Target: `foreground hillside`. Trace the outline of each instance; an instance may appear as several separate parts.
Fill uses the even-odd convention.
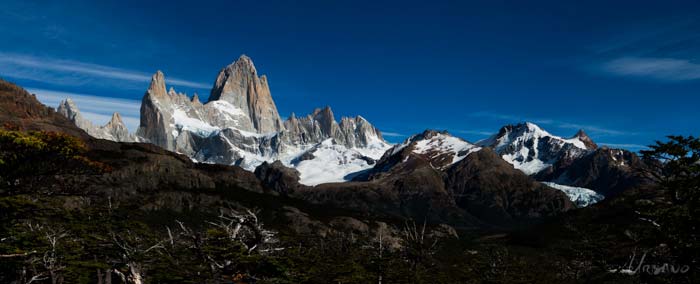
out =
[[[0,169],[0,283],[370,283],[518,283],[627,282],[692,283],[697,279],[696,196],[681,204],[668,199],[667,191],[651,185],[627,190],[594,206],[576,210],[563,193],[545,186],[509,166],[491,148],[466,155],[454,147],[473,147],[436,132],[427,132],[413,142],[386,153],[374,169],[350,183],[324,184],[313,188],[299,183],[299,173],[278,163],[265,163],[253,172],[234,166],[199,164],[184,156],[144,143],[120,143],[92,138],[63,116],[46,107],[21,88],[0,81]],[[646,253],[649,264],[689,265],[689,271],[674,273],[631,273],[620,270],[634,253]],[[451,147],[425,148],[429,143],[440,139],[454,142]]]

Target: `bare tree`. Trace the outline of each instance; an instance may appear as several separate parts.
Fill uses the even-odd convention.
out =
[[[161,250],[165,248],[163,244],[166,241],[161,241],[149,246],[144,244],[146,240],[131,231],[127,231],[126,233],[120,236],[112,232],[112,238],[115,245],[120,248],[122,255],[122,261],[125,263],[128,270],[126,274],[118,269],[115,269],[111,271],[119,276],[124,283],[137,284],[143,284],[143,275],[144,269],[142,261],[152,252]],[[106,277],[110,277],[109,272]]]
[[[48,229],[44,232],[46,240],[50,243],[50,249],[44,253],[43,260],[44,265],[45,269],[49,272],[52,284],[62,283],[63,279],[59,272],[66,268],[60,259],[57,250],[57,246],[59,241],[67,236],[68,236],[68,232],[61,228],[46,228]]]
[[[243,244],[249,254],[255,251],[265,244],[276,243],[275,232],[263,228],[263,223],[258,219],[257,215],[247,208],[245,213],[236,212],[235,210],[230,209],[226,211],[222,209],[217,222],[207,222],[210,224],[223,230],[228,236],[231,241],[238,241]]]

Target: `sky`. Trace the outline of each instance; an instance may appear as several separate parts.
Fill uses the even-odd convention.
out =
[[[3,1],[0,18],[0,76],[35,92],[42,102],[55,107],[62,98],[72,97],[87,117],[97,123],[105,123],[113,111],[119,111],[132,132],[138,126],[140,101],[155,70],[163,70],[167,84],[182,92],[207,98],[219,70],[245,53],[253,59],[259,73],[267,75],[273,98],[282,117],[305,114],[318,107],[331,106],[337,117],[362,115],[380,129],[388,141],[397,142],[426,129],[442,129],[473,142],[488,137],[504,125],[530,120],[555,135],[569,137],[582,128],[598,143],[637,151],[669,134],[700,136],[700,2],[696,1],[249,1],[43,1]]]

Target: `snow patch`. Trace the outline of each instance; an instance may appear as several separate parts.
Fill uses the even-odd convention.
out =
[[[308,160],[304,160],[292,166],[300,172],[300,183],[306,185],[313,186],[324,183],[349,181],[352,174],[372,168],[374,164],[370,164],[363,157],[367,157],[377,160],[381,155],[381,148],[367,149],[348,148],[342,145],[334,144],[332,139],[327,139],[310,150],[314,158]],[[382,149],[386,150],[389,145],[385,145]],[[370,154],[371,156],[363,154]]]
[[[586,207],[596,203],[604,199],[604,196],[590,189],[578,187],[568,186],[550,182],[541,182],[548,186],[559,190],[565,193],[570,199],[573,202],[579,207]]]
[[[198,119],[188,116],[187,113],[179,109],[175,109],[172,116],[173,118],[175,127],[181,132],[184,131],[188,131],[199,136],[206,137],[210,135],[214,132],[220,130],[220,128],[211,125]]]
[[[243,111],[232,104],[226,101],[222,100],[211,101],[211,105],[222,113],[225,113],[231,116],[244,116],[246,115]]]

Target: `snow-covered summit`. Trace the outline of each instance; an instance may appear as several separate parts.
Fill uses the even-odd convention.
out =
[[[595,149],[595,145],[585,133],[581,132],[573,137],[568,139],[553,135],[535,124],[530,122],[513,125],[507,125],[501,128],[498,133],[486,139],[476,142],[477,145],[485,147],[492,147],[503,159],[512,164],[516,168],[529,175],[538,173],[548,168],[561,159],[575,159],[590,151]]]
[[[428,161],[433,168],[443,170],[462,160],[470,154],[479,150],[482,148],[452,135],[445,131],[427,130],[419,134],[410,137],[400,144],[396,144],[385,153],[381,160],[387,160],[394,159],[398,155],[402,156],[404,161],[410,158],[409,156],[416,156]]]

